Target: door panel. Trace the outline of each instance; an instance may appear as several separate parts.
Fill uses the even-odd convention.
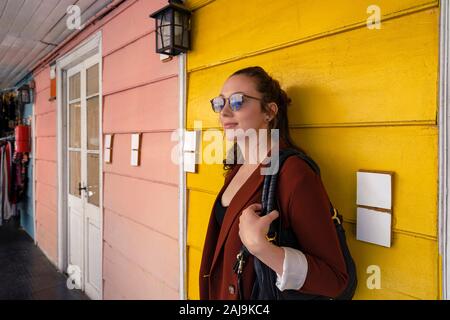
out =
[[[100,183],[101,179],[100,144],[100,109],[99,71],[98,57],[93,57],[68,70],[67,101],[68,110],[67,115],[68,155],[67,159],[68,163],[68,235],[69,267],[77,266],[81,271],[80,282],[82,288],[91,299],[100,299],[102,290],[102,222],[100,208]]]
[[[86,289],[86,293],[91,297],[97,295],[99,291],[100,293],[102,280],[101,275],[101,247],[102,239],[101,232],[99,228],[99,222],[94,219],[89,219],[89,217],[86,221],[87,239],[87,243],[86,247],[87,251],[86,276],[86,281],[85,285]]]
[[[77,288],[82,288],[82,271],[81,267],[83,263],[82,237],[83,233],[82,229],[83,225],[83,216],[82,207],[78,205],[76,201],[72,201],[76,204],[68,207],[68,244],[69,248],[68,261],[69,268],[72,267],[76,267],[78,271],[74,273],[68,270],[68,272],[71,276],[74,281]]]

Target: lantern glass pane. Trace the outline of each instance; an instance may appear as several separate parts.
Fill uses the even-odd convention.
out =
[[[161,19],[161,23],[159,27],[158,34],[159,32],[158,43],[158,49],[165,48],[171,45],[171,31],[172,15],[172,11],[169,10],[162,14]]]
[[[175,11],[174,28],[175,37],[175,41],[174,42],[176,46],[181,46],[183,42],[183,15],[179,12]]]
[[[189,49],[189,21],[190,17],[188,16],[184,16],[183,25],[184,26],[183,29],[183,47],[186,47],[184,48]]]

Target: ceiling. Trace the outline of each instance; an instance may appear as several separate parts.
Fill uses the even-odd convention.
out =
[[[29,73],[34,65],[78,29],[68,29],[67,22],[73,22],[74,11],[66,12],[70,5],[78,5],[81,15],[81,25],[87,21],[105,7],[113,0],[0,0],[0,91],[14,86]]]

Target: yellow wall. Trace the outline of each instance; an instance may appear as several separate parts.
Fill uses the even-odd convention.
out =
[[[219,127],[218,118],[209,107],[209,99],[218,94],[225,79],[234,71],[245,66],[261,65],[280,81],[293,100],[289,113],[292,134],[296,142],[307,150],[320,165],[324,183],[334,204],[344,216],[349,243],[358,267],[359,285],[355,299],[436,299],[440,297],[437,231],[438,132],[437,123],[438,39],[439,2],[426,0],[376,1],[381,8],[382,26],[380,30],[371,30],[366,27],[367,9],[374,1],[354,0],[299,1],[295,0],[270,1],[266,0],[191,0],[186,3],[193,9],[193,49],[188,55],[188,100],[187,127],[193,130],[194,120],[202,120],[204,129]],[[393,246],[387,248],[356,241],[356,172],[360,169],[395,171],[393,197]],[[189,279],[188,294],[189,299],[198,299],[198,271],[206,228],[213,201],[223,182],[221,165],[199,165],[197,173],[188,175],[188,275]],[[366,268],[372,264],[381,267],[381,290],[369,290],[366,285]]]

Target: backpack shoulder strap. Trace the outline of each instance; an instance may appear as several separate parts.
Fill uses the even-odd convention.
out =
[[[284,163],[289,157],[294,156],[298,156],[307,163],[314,172],[320,176],[320,169],[316,162],[302,151],[290,148],[280,149],[278,160],[278,169],[275,174],[266,175],[264,179],[262,194],[262,216],[270,212],[275,209],[276,205],[275,200],[276,196],[275,196],[277,185],[278,176]]]
[[[316,162],[310,157],[305,153],[299,150],[294,149],[290,148],[286,148],[288,149],[284,149],[280,150],[279,161],[279,168],[281,169],[282,166],[285,160],[291,156],[295,155],[299,157],[307,163],[310,167],[316,174],[320,175],[320,169]]]

